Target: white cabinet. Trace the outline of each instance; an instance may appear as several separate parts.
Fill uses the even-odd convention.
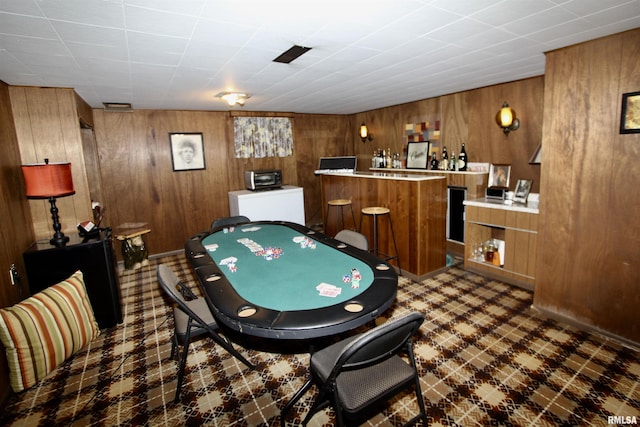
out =
[[[281,220],[296,223],[301,225],[305,225],[305,218],[303,188],[286,185],[280,189],[257,191],[244,190],[232,191],[228,193],[231,216],[240,215],[244,215],[253,221],[266,220]]]

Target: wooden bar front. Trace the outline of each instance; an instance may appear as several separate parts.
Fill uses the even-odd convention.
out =
[[[400,264],[403,274],[418,280],[446,266],[446,212],[447,206],[446,179],[442,177],[428,177],[388,174],[356,173],[354,174],[322,174],[322,185],[323,218],[326,217],[327,201],[335,199],[350,199],[356,216],[356,226],[362,225],[361,232],[368,237],[371,248],[373,244],[371,218],[367,217],[361,218],[361,209],[365,207],[379,206],[389,208],[400,259]],[[385,218],[379,218],[378,246],[381,252],[394,256],[393,240]],[[325,224],[325,234],[332,236],[336,235],[336,220]],[[393,259],[391,263],[398,265]]]

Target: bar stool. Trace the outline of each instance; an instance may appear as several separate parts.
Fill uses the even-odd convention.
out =
[[[360,225],[360,231],[362,227],[362,220],[364,215],[369,215],[373,216],[373,248],[372,252],[377,256],[384,255],[384,261],[395,259],[401,276],[402,273],[400,264],[399,255],[394,233],[389,209],[384,207],[366,207],[361,210]],[[388,221],[391,232],[395,253],[394,257],[380,252],[378,246],[378,217],[383,215],[387,216]]]
[[[329,213],[332,207],[338,208],[340,209],[341,227],[337,231],[343,230],[345,226],[344,215],[344,210],[345,206],[349,206],[351,213],[353,222],[353,226],[355,230],[356,224],[355,215],[353,209],[351,200],[347,199],[335,199],[327,201],[327,209],[324,224],[326,233],[328,223]]]

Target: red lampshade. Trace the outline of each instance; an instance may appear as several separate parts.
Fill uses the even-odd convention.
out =
[[[71,163],[47,163],[42,164],[33,164],[21,166],[25,181],[27,198],[40,198],[61,197],[71,195],[75,193],[71,172]]]

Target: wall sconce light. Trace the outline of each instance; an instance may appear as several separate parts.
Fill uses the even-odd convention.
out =
[[[520,125],[520,121],[516,117],[516,113],[513,109],[509,107],[508,103],[505,101],[496,116],[496,121],[501,128],[502,128],[504,133],[508,135],[509,131],[514,131],[518,129]]]
[[[75,194],[71,172],[71,163],[49,163],[49,159],[45,159],[45,164],[30,164],[21,166],[26,186],[26,196],[30,199],[48,199],[51,205],[50,211],[53,222],[54,236],[49,242],[56,247],[64,247],[70,238],[61,232],[61,225],[59,221],[58,210],[56,206],[56,197],[63,197]]]
[[[236,105],[244,106],[246,100],[252,96],[248,93],[240,92],[221,92],[214,96],[221,99],[226,102],[230,107],[234,107]]]
[[[369,131],[365,123],[363,122],[360,127],[359,134],[362,141],[364,144],[367,140],[372,142],[373,138],[373,134],[369,132]]]

